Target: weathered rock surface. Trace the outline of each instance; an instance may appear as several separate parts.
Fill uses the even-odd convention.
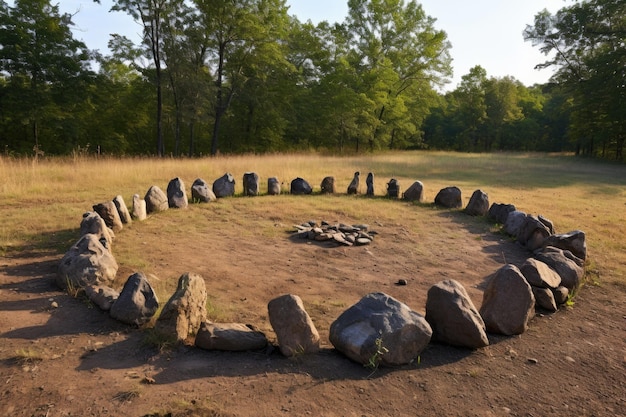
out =
[[[107,249],[111,251],[112,244],[115,234],[106,224],[97,212],[93,211],[91,212],[87,212],[83,214],[83,218],[80,225],[80,235],[92,234],[96,235],[101,244]]]
[[[203,322],[195,338],[195,345],[200,348],[208,350],[237,351],[249,351],[263,349],[267,346],[268,342],[266,336],[260,331],[249,325],[234,323],[209,323]]]
[[[507,220],[508,216],[510,212],[516,211],[515,206],[511,204],[493,203],[489,209],[487,214],[488,218],[496,222],[496,223],[504,225]]]
[[[118,212],[120,219],[123,224],[128,224],[132,223],[132,219],[129,211],[122,196],[118,195],[112,200]]]
[[[157,310],[159,305],[157,296],[144,274],[140,272],[130,276],[126,282],[115,303],[111,306],[110,313],[111,317],[124,323],[139,326],[146,324],[153,317]]]
[[[566,303],[569,297],[569,291],[566,287],[562,286],[560,286],[553,290],[553,294],[556,304],[559,305]]]
[[[132,213],[132,217],[139,221],[144,221],[147,217],[147,206],[146,201],[139,196],[139,194],[134,194],[133,196]]]
[[[201,325],[206,319],[206,307],[207,293],[204,279],[199,274],[185,273],[179,278],[176,290],[164,306],[156,323],[156,328],[165,333],[174,335],[178,341],[186,341],[191,335],[196,335]]]
[[[462,197],[461,190],[455,186],[451,186],[441,189],[436,196],[434,201],[435,205],[441,206],[447,208],[462,208]]]
[[[484,322],[463,286],[455,280],[445,280],[431,287],[428,292],[426,306],[426,319],[432,329],[432,340],[447,344],[475,349],[489,345]]]
[[[312,193],[312,188],[307,181],[299,177],[291,181],[290,190],[291,194],[298,195],[304,195]]]
[[[322,194],[333,194],[336,192],[335,183],[335,178],[332,176],[326,176],[322,181],[320,185]]]
[[[518,237],[522,227],[526,221],[527,214],[523,212],[515,210],[509,213],[504,224],[504,231],[508,234],[516,238]]]
[[[484,216],[488,213],[489,209],[489,199],[487,193],[479,189],[474,191],[472,195],[468,204],[464,210],[466,214],[473,216]]]
[[[85,293],[89,300],[94,304],[104,311],[109,311],[112,305],[117,299],[119,296],[119,292],[112,288],[107,286],[101,285],[89,285],[85,287]]]
[[[200,178],[194,180],[191,188],[192,200],[197,202],[206,203],[213,202],[217,200],[217,198],[210,187],[206,181]]]
[[[584,270],[582,266],[582,261],[574,256],[570,251],[565,251],[561,249],[550,246],[543,248],[541,252],[536,254],[535,258],[545,263],[557,273],[561,278],[561,285],[565,286],[570,292],[578,288],[584,275]]]
[[[557,288],[561,282],[561,277],[551,268],[545,263],[533,258],[529,258],[520,268],[521,272],[531,286],[542,288]]]
[[[557,311],[557,305],[552,291],[547,288],[531,287],[535,298],[536,306],[550,312],[553,312]]]
[[[544,224],[549,231],[551,235],[556,233],[554,225],[552,221],[548,219],[541,215],[538,215],[538,220],[543,224]]]
[[[584,261],[586,258],[587,252],[585,231],[577,230],[562,234],[550,235],[543,243],[543,247],[552,246],[564,250],[568,250],[575,256]]]
[[[413,201],[422,202],[424,199],[423,193],[424,187],[422,181],[415,181],[403,194],[403,199],[409,201]]]
[[[344,312],[331,324],[329,338],[334,347],[349,358],[359,363],[366,364],[378,356],[380,363],[384,365],[399,365],[409,363],[416,359],[430,341],[432,334],[432,330],[425,318],[399,301],[384,293],[370,293]],[[386,348],[385,354],[377,355],[379,347]]]
[[[275,177],[272,177],[268,178],[268,195],[280,195],[281,193],[281,185],[279,180]]]
[[[167,190],[167,194],[168,204],[169,208],[183,209],[188,207],[188,200],[183,180],[178,177],[173,179],[168,183]]]
[[[148,190],[144,198],[146,205],[146,210],[147,214],[155,213],[167,210],[169,208],[169,204],[167,196],[157,185],[152,185]]]
[[[367,196],[374,196],[375,192],[374,185],[374,174],[371,172],[367,174],[366,180],[366,184],[367,188],[366,193]]]
[[[347,194],[357,194],[359,190],[360,174],[358,171],[354,173],[354,176],[352,180],[347,189]]]
[[[311,353],[315,353],[319,351],[320,338],[317,330],[306,310],[299,296],[288,294],[276,298],[270,301],[268,305],[269,320],[276,334],[280,350],[282,354],[288,357],[298,354]]]
[[[392,178],[387,184],[387,197],[390,198],[399,198],[400,194],[400,186],[398,180],[394,178]]]
[[[549,228],[536,217],[531,215],[527,215],[518,232],[517,237],[518,242],[525,246],[528,250],[533,251],[541,247],[546,239],[550,234]]]
[[[258,196],[260,188],[259,177],[257,173],[253,172],[247,172],[243,174],[242,182],[243,184],[243,196]]]
[[[516,266],[508,264],[499,269],[492,278],[484,292],[482,305],[480,309],[480,313],[485,323],[488,332],[506,335],[520,334],[527,330],[529,320],[534,316],[535,300],[531,287]]]
[[[218,198],[223,198],[233,196],[235,192],[235,180],[231,173],[225,173],[223,176],[215,180],[212,186],[213,191],[214,195]]]
[[[90,285],[108,285],[114,281],[118,269],[118,265],[115,259],[109,250],[104,247],[100,241],[98,235],[92,234],[85,234],[70,248],[60,261],[56,278],[57,285],[62,289],[66,289],[68,285],[76,288],[80,288]]]
[[[105,224],[115,232],[117,232],[123,229],[123,225],[121,220],[116,206],[113,201],[107,201],[93,205],[93,210],[98,213],[103,220],[104,220]]]

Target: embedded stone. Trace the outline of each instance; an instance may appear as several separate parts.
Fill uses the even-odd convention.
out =
[[[121,220],[116,206],[113,201],[108,201],[94,205],[93,206],[93,210],[98,213],[103,220],[104,220],[105,224],[115,232],[117,232],[123,229],[123,225]]]
[[[488,213],[489,207],[489,201],[487,193],[486,193],[479,189],[480,190],[475,190],[471,197],[469,202],[465,209],[465,213],[472,216],[484,216]]]
[[[196,202],[206,203],[213,202],[217,200],[217,198],[210,187],[206,181],[200,178],[194,179],[191,189],[192,201],[198,201]]]
[[[552,291],[548,288],[532,287],[533,294],[536,302],[536,306],[548,311],[553,312],[557,311],[557,305]]]
[[[525,246],[528,250],[533,251],[541,247],[548,236],[550,236],[550,231],[539,219],[531,215],[527,215],[519,230],[517,237],[518,242]]]
[[[326,176],[322,181],[320,185],[322,194],[333,194],[336,192],[335,185],[335,181],[334,177],[330,176]]]
[[[569,250],[573,255],[585,261],[587,252],[585,231],[575,230],[564,234],[550,235],[543,243],[543,247],[552,246],[564,250]]]
[[[496,223],[504,225],[510,212],[516,211],[515,205],[509,204],[493,203],[489,209],[487,214],[488,218],[496,222]]]
[[[147,214],[155,213],[167,210],[169,208],[169,204],[167,196],[158,186],[154,185],[149,188],[144,198],[146,205],[146,210]]]
[[[414,201],[421,202],[424,200],[423,193],[424,188],[421,181],[415,181],[403,194],[403,199],[409,201]]]
[[[213,191],[214,195],[218,198],[223,198],[233,196],[235,192],[235,181],[233,176],[229,173],[225,173],[223,176],[215,180],[212,186]]]
[[[436,196],[434,201],[435,205],[441,206],[447,208],[462,208],[462,196],[461,191],[457,186],[452,186],[441,189]]]
[[[392,198],[398,198],[400,195],[400,187],[399,183],[397,179],[392,178],[387,184],[387,197]]]
[[[367,174],[366,183],[367,188],[366,195],[368,196],[374,196],[375,192],[374,189],[374,174],[371,172]]]
[[[254,326],[237,323],[211,323],[203,322],[200,327],[195,339],[195,346],[208,350],[233,351],[251,351],[263,349],[267,346],[268,341],[264,333],[255,328]]]
[[[115,259],[109,250],[103,246],[98,235],[88,233],[82,236],[68,251],[60,261],[56,278],[56,283],[60,289],[66,289],[70,286],[74,288],[82,288],[88,285],[109,285],[114,281],[118,269],[118,265]]]
[[[124,323],[139,326],[146,324],[153,317],[157,310],[159,305],[157,297],[147,278],[143,273],[139,272],[130,276],[126,282],[115,303],[111,306],[110,313],[111,317]]]
[[[570,251],[565,251],[561,249],[550,246],[546,246],[541,252],[536,254],[535,258],[545,263],[557,273],[561,278],[561,285],[565,286],[570,292],[578,288],[584,275],[584,271],[581,260],[573,255]]]
[[[132,217],[139,221],[144,221],[147,217],[147,206],[146,201],[139,196],[139,194],[133,194],[132,214],[131,212]]]
[[[179,278],[176,290],[164,306],[160,315],[156,323],[156,328],[166,333],[175,335],[178,341],[185,341],[191,336],[197,334],[201,324],[206,320],[206,309],[207,293],[204,279],[199,274],[185,273]]]
[[[279,181],[276,177],[272,177],[268,178],[268,195],[280,195],[281,193],[281,185]]]
[[[566,287],[562,286],[559,286],[553,290],[553,294],[556,304],[559,305],[566,303],[569,297],[569,291]]]
[[[292,180],[290,188],[291,194],[298,195],[303,195],[310,194],[312,193],[312,189],[308,182],[302,178],[299,177],[293,180]]]
[[[299,296],[288,294],[272,299],[268,304],[269,319],[278,340],[279,348],[282,354],[288,357],[298,354],[311,353],[315,353],[319,351],[320,338],[317,330],[306,310]]]
[[[526,221],[526,217],[527,217],[526,213],[517,210],[515,211],[509,212],[504,225],[504,231],[508,234],[516,238],[517,238],[519,234],[522,227]]]
[[[112,200],[118,212],[119,217],[123,224],[128,224],[132,223],[132,219],[129,211],[126,205],[122,196],[118,195]]]
[[[243,196],[258,196],[260,187],[259,184],[259,177],[257,173],[253,172],[245,172],[242,179],[243,187]]]
[[[357,194],[359,190],[360,172],[359,173],[358,171],[354,173],[354,176],[352,180],[347,189],[347,194]]]
[[[83,214],[83,218],[80,225],[80,235],[92,234],[96,235],[101,244],[110,251],[112,242],[115,237],[115,233],[109,228],[97,212],[93,211],[91,212],[87,212]]]
[[[545,263],[533,258],[528,258],[520,268],[520,270],[527,281],[531,286],[543,288],[557,288],[561,282],[561,278],[558,273],[551,268]]]
[[[173,179],[168,183],[167,190],[167,194],[168,204],[169,208],[174,208],[183,209],[188,207],[188,200],[183,180],[178,177]]]
[[[89,285],[84,288],[86,295],[90,301],[104,311],[109,311],[112,305],[117,299],[119,296],[119,292],[112,288],[107,286],[101,285]]]

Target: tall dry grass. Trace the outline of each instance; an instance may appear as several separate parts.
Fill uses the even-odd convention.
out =
[[[587,233],[591,266],[606,282],[625,283],[626,268],[626,166],[562,155],[497,153],[491,154],[466,154],[443,152],[395,152],[349,157],[324,156],[313,154],[224,156],[204,159],[92,158],[67,158],[19,159],[0,157],[0,255],[11,256],[27,250],[62,254],[73,241],[82,215],[95,204],[121,194],[129,204],[134,193],[143,196],[150,186],[158,184],[164,191],[170,179],[180,176],[188,188],[196,177],[211,183],[226,172],[232,173],[237,181],[236,193],[242,193],[241,179],[244,172],[253,171],[259,174],[263,191],[268,177],[276,175],[283,183],[283,189],[288,190],[291,179],[303,177],[318,191],[323,177],[330,175],[335,177],[338,192],[344,193],[355,171],[362,172],[361,192],[365,192],[365,177],[368,172],[374,172],[376,194],[383,197],[389,178],[397,178],[403,190],[416,180],[424,182],[426,202],[431,202],[441,188],[451,185],[461,188],[466,204],[474,190],[480,188],[489,194],[491,202],[513,203],[520,210],[534,214],[541,214],[554,221],[559,233],[580,228]],[[373,204],[371,200],[359,198],[338,202],[337,198],[310,197],[294,198],[284,197],[279,207],[262,199],[238,202],[238,213],[229,212],[228,205],[222,205],[215,213],[253,223],[255,214],[267,214],[268,210],[294,214],[305,211],[320,213],[336,209],[339,204],[346,210],[359,213],[380,211],[390,216],[388,204]]]

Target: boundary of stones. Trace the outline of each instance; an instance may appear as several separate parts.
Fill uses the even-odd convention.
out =
[[[480,309],[476,308],[463,286],[455,280],[440,281],[428,290],[424,317],[385,293],[370,293],[342,313],[330,326],[329,340],[335,349],[354,361],[370,366],[407,364],[415,360],[431,341],[477,350],[489,344],[488,333],[510,336],[525,332],[536,311],[557,312],[575,293],[584,281],[586,254],[585,232],[578,230],[558,235],[551,221],[540,215],[536,216],[519,211],[512,204],[489,203],[488,195],[480,189],[473,192],[467,206],[463,209],[461,190],[454,186],[440,189],[433,202],[442,208],[459,209],[470,216],[484,216],[496,223],[531,254],[520,267],[508,263],[497,270],[485,289]],[[156,185],[151,186],[143,199],[135,193],[130,212],[120,194],[111,201],[95,204],[92,211],[84,214],[80,226],[80,238],[61,259],[56,279],[57,286],[69,292],[83,288],[89,300],[120,322],[141,327],[153,322],[155,328],[169,340],[190,344],[209,350],[243,351],[264,349],[273,350],[265,335],[253,326],[236,323],[210,323],[206,317],[206,289],[204,279],[197,274],[185,273],[179,279],[177,288],[156,318],[159,302],[146,276],[141,271],[131,275],[120,292],[109,286],[115,280],[118,267],[112,252],[112,244],[117,233],[134,220],[140,221],[152,214],[172,208],[185,209],[190,202],[200,203],[234,195],[235,179],[227,172],[210,186],[198,177],[191,186],[191,201],[187,197],[184,182],[179,178],[171,179],[165,193]],[[320,336],[298,295],[287,294],[268,301],[269,321],[276,335],[279,351],[286,356],[315,353],[320,350]],[[374,233],[367,234],[367,225],[339,225],[325,231],[318,231],[314,224],[296,225],[296,234],[318,240],[334,240],[338,245],[367,244],[372,241]],[[386,197],[423,203],[424,184],[417,180],[401,195],[398,180],[392,178],[387,184]],[[259,196],[259,175],[247,171],[243,176],[243,196]],[[312,187],[303,178],[295,178],[290,185],[290,194],[312,194]],[[321,193],[336,194],[334,177],[325,177],[320,185]],[[281,183],[273,176],[268,181],[268,195],[281,195]],[[358,194],[360,173],[356,172],[346,194]],[[368,173],[366,196],[374,196],[373,174]],[[350,229],[354,242],[347,240],[343,229]],[[341,232],[343,237],[331,236]]]

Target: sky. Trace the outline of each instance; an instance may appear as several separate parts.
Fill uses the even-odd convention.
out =
[[[420,0],[426,15],[436,18],[435,28],[446,32],[452,45],[451,52],[454,75],[446,89],[452,91],[473,66],[479,65],[486,69],[488,77],[512,76],[527,86],[546,82],[552,74],[551,69],[535,70],[536,65],[545,61],[546,57],[529,42],[524,41],[522,33],[527,24],[533,24],[535,15],[545,8],[553,13],[567,5],[565,0]],[[137,39],[141,29],[128,15],[118,12],[109,12],[112,0],[101,0],[101,5],[89,0],[63,0],[60,4],[61,12],[74,13],[75,37],[81,40],[91,49],[99,49],[101,53],[108,54],[107,44],[110,33],[119,33]],[[343,22],[348,13],[347,0],[287,0],[290,14],[295,15],[302,21],[311,20],[314,24],[324,20],[331,22]]]

